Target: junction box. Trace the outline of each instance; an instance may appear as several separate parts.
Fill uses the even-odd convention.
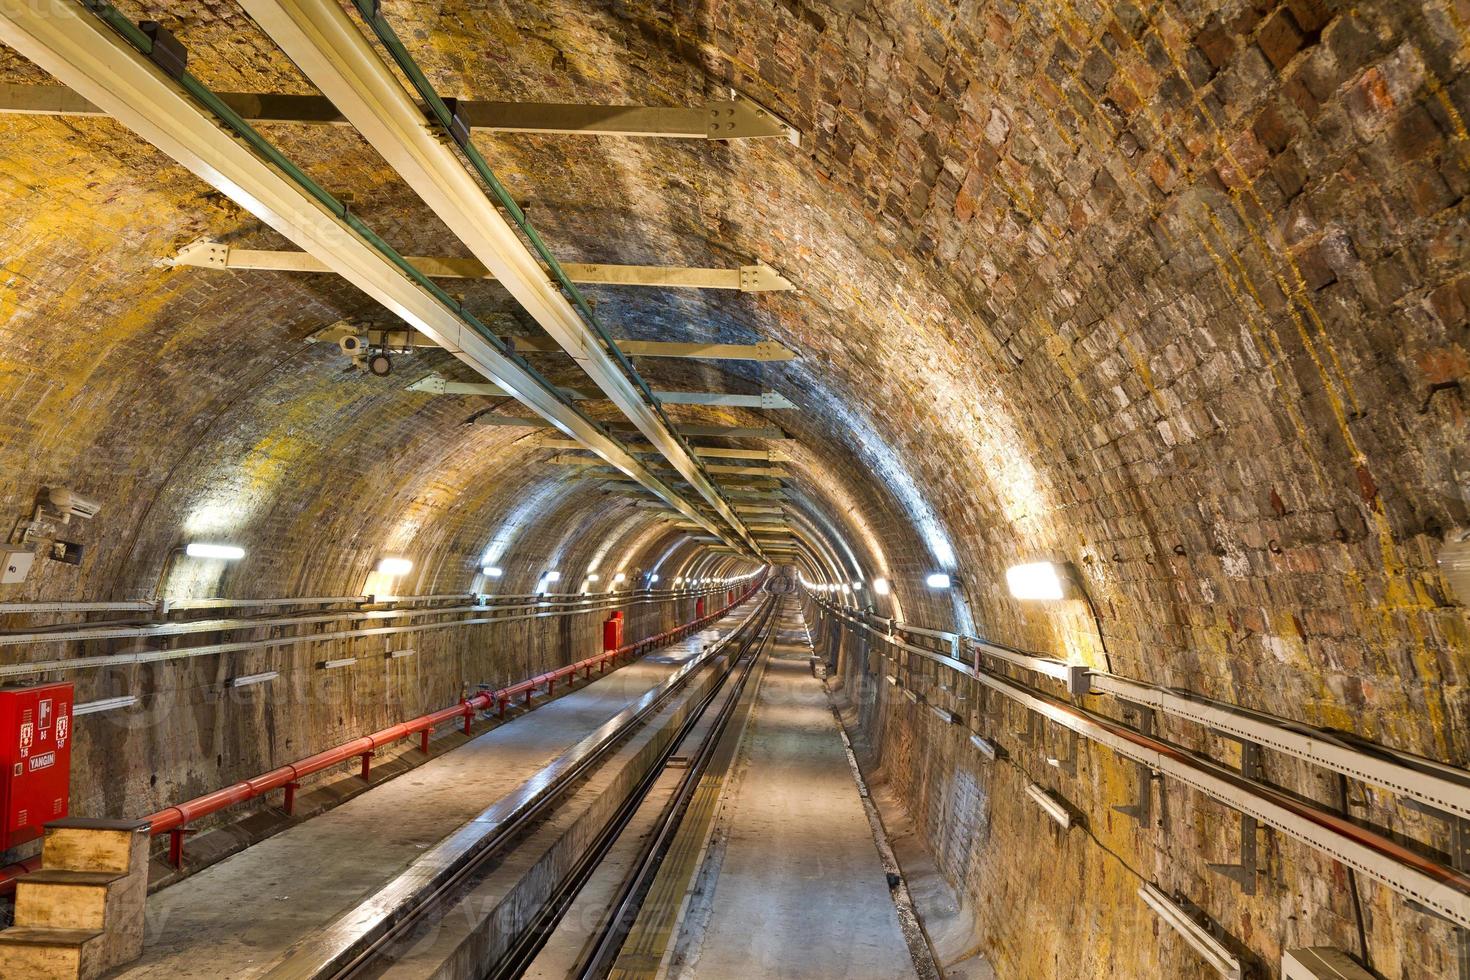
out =
[[[33,686],[0,688],[0,773],[0,813],[4,817],[0,830],[0,852],[41,836],[45,824],[68,815],[73,688],[69,682]]]

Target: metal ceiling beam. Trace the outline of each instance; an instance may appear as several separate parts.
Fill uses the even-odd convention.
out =
[[[389,66],[335,0],[242,0],[242,7],[444,223],[577,364],[733,531],[732,545],[742,541],[758,552],[736,515],[658,410],[607,347],[583,308],[574,307],[575,294],[548,280],[546,262],[554,271],[556,264],[465,136],[460,146],[482,179],[496,189],[520,227],[513,227],[434,125],[426,126],[424,113]],[[437,120],[443,105],[402,49],[374,5],[369,5],[372,28],[429,104]],[[539,247],[536,255],[521,242],[521,233]]]
[[[789,462],[791,458],[788,454],[780,450],[760,450],[738,449],[704,446],[692,446],[694,452],[703,458],[719,458],[752,460],[766,462]],[[542,448],[563,449],[573,450],[582,448],[580,444],[572,440],[549,438],[542,438],[539,443]],[[630,444],[628,448],[636,453],[645,454],[655,452],[652,446],[641,444]]]
[[[674,404],[771,409],[793,409],[797,407],[777,392],[769,391],[756,394],[713,392],[655,391],[654,395],[664,404]],[[437,395],[480,395],[503,398],[507,393],[497,385],[477,382],[451,382],[436,374],[430,374],[408,386],[406,390]],[[573,401],[600,400],[606,396],[580,389],[564,387],[558,389],[565,397]],[[667,454],[661,446],[659,452]]]
[[[674,429],[682,435],[696,437],[753,438],[771,441],[795,441],[778,428],[761,428],[707,425],[675,424]],[[472,422],[478,424],[544,429],[553,428],[538,418],[502,415],[487,411],[473,417]],[[621,427],[611,424],[613,431],[622,431]]]
[[[764,262],[732,269],[588,263],[561,263],[562,269],[573,282],[587,284],[671,288],[722,289],[745,292],[788,291],[796,289],[793,284]],[[309,253],[286,250],[262,250],[236,248],[205,237],[186,245],[171,259],[164,261],[167,265],[238,271],[278,271],[298,273],[324,273],[333,271]],[[409,263],[426,275],[435,278],[496,279],[496,275],[482,262],[474,258],[405,256]]]
[[[743,489],[774,490],[783,489],[782,484],[775,478],[735,474],[722,474],[720,482],[723,489],[728,492],[738,491]],[[605,472],[588,465],[579,476],[617,482],[627,481],[637,483],[635,479],[609,467]],[[683,481],[674,480],[675,484]]]
[[[734,465],[710,464],[705,467],[708,472],[718,474],[769,477],[775,479],[789,478],[789,472],[777,468]],[[547,462],[558,465],[581,466],[605,466],[606,462],[596,457],[559,454],[550,458]]]
[[[0,40],[101,108],[294,243],[322,259],[327,266],[516,397],[564,433],[582,441],[598,455],[691,518],[724,532],[521,362],[501,350],[477,329],[478,323],[425,280],[419,280],[395,262],[398,257],[336,201],[245,125],[233,119],[188,73],[168,74],[141,52],[154,48],[151,40],[112,8],[103,6],[97,14],[75,3],[38,4],[0,4]],[[736,528],[744,527],[730,510]]]
[[[618,345],[624,353],[633,356],[691,359],[742,360],[769,362],[795,359],[796,353],[770,340],[751,345],[625,340],[617,340]],[[399,350],[411,348],[438,348],[429,338],[409,328],[393,329],[363,329],[348,323],[339,323],[318,330],[307,337],[307,341],[337,344],[346,337],[360,337],[365,346]],[[519,336],[501,336],[500,340],[520,353],[560,353],[562,349],[548,338]]]
[[[746,99],[711,100],[698,107],[609,106],[567,103],[458,101],[456,114],[471,130],[578,135],[606,135],[706,139],[784,138],[799,146],[799,133],[772,113]],[[219,99],[250,123],[317,125],[345,125],[347,121],[331,101],[321,96],[260,93],[219,93]],[[0,84],[0,114],[99,116],[110,114],[68,87]]]

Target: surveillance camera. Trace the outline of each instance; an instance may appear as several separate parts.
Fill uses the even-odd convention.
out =
[[[73,516],[85,519],[92,519],[100,510],[101,504],[62,487],[50,487],[46,492],[49,507],[68,523]]]
[[[338,341],[339,347],[343,353],[354,356],[361,354],[366,346],[366,338],[358,335],[349,334],[340,337]]]

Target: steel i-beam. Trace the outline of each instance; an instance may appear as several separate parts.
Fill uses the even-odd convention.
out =
[[[743,524],[693,458],[571,303],[547,278],[546,271],[450,147],[424,120],[423,110],[335,0],[241,0],[245,10],[445,224],[645,436],[734,532],[734,539],[759,551]]]
[[[798,131],[768,110],[733,93],[729,100],[712,100],[694,107],[612,106],[573,103],[457,101],[455,114],[470,130],[577,135],[607,135],[720,140],[760,138],[785,138],[794,145],[801,144]],[[323,96],[264,93],[220,93],[218,98],[249,123],[320,125],[345,125],[347,121],[335,105]],[[0,114],[93,116],[110,114],[75,91],[62,87],[0,83]]]
[[[789,291],[796,286],[765,263],[758,262],[733,269],[589,263],[561,263],[561,267],[571,281],[583,284],[649,287],[737,290],[743,292]],[[185,246],[171,259],[163,261],[167,265],[238,271],[278,271],[300,273],[322,273],[333,271],[310,254],[297,251],[242,249],[202,237]],[[495,275],[479,260],[453,257],[407,256],[407,261],[428,277],[440,278],[495,279]]]

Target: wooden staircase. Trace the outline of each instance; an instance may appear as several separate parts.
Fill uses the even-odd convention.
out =
[[[82,980],[98,976],[141,955],[150,841],[147,822],[97,820],[77,818],[58,820],[46,826],[40,870],[17,881],[14,926],[0,932],[0,976],[26,977],[30,980]]]

